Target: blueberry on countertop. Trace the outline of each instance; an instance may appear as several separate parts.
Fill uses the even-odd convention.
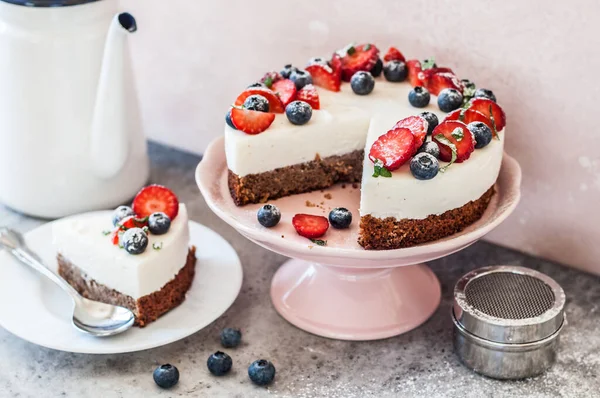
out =
[[[437,143],[432,141],[427,141],[423,143],[423,145],[418,149],[418,153],[427,153],[433,156],[438,159],[440,155],[440,151],[439,147]]]
[[[457,90],[453,88],[445,88],[439,93],[437,101],[440,109],[444,112],[450,112],[454,110],[459,108],[462,104],[463,98],[462,94]]]
[[[482,122],[472,122],[467,125],[467,127],[474,136],[476,141],[475,148],[480,149],[488,145],[492,140],[492,132],[490,128],[486,124]]]
[[[329,221],[332,227],[339,229],[344,229],[349,227],[352,221],[352,213],[346,208],[341,207],[339,208],[335,208],[329,212]]]
[[[161,235],[166,233],[169,231],[171,224],[171,219],[163,212],[155,212],[150,215],[148,219],[148,224],[149,230],[152,234],[157,235]]]
[[[294,67],[290,64],[288,64],[284,66],[284,68],[280,71],[280,75],[285,79],[289,79],[292,73],[293,72],[297,70],[299,68]]]
[[[146,249],[148,245],[148,237],[146,233],[140,228],[135,227],[129,229],[123,234],[122,239],[122,244],[125,250],[130,254],[135,255],[143,253]]]
[[[301,89],[305,86],[313,83],[312,76],[307,71],[300,69],[296,69],[291,72],[289,79],[293,81],[295,84],[297,90]]]
[[[224,328],[220,334],[220,338],[222,346],[226,348],[232,348],[236,347],[240,344],[242,336],[241,331],[237,329],[229,328]]]
[[[249,378],[256,384],[261,386],[266,385],[272,382],[275,376],[276,371],[274,365],[270,362],[266,360],[262,359],[254,362],[249,366],[248,371]]]
[[[264,112],[269,112],[269,102],[265,97],[261,95],[255,94],[256,95],[251,95],[246,98],[243,105],[245,109],[250,110]]]
[[[279,209],[275,205],[269,204],[265,204],[258,210],[257,215],[258,222],[263,226],[269,228],[273,227],[278,224],[281,218],[281,213]]]
[[[383,69],[384,76],[388,81],[393,82],[402,82],[407,78],[408,74],[408,70],[404,62],[395,60],[390,61],[385,63]]]
[[[416,86],[409,92],[408,97],[409,102],[413,107],[421,108],[425,107],[429,104],[430,100],[430,95],[429,91],[425,88],[420,86]]]
[[[207,362],[207,366],[209,370],[213,375],[218,376],[222,376],[226,374],[231,370],[233,362],[230,356],[220,351],[217,351],[208,358]]]
[[[233,123],[231,117],[231,108],[226,114],[225,120],[226,120],[227,125],[236,130],[238,130],[237,129]]]
[[[423,117],[428,123],[428,130],[426,134],[431,135],[433,131],[438,124],[439,124],[439,120],[436,114],[429,112],[426,111],[419,114],[419,116]]]
[[[352,76],[350,81],[351,87],[355,94],[362,95],[368,95],[373,91],[375,83],[373,76],[368,72],[362,71],[358,71]]]
[[[113,226],[117,226],[118,223],[125,218],[131,216],[135,216],[135,213],[130,206],[119,206],[114,210],[113,214],[112,223],[113,221]]]
[[[153,373],[153,378],[155,382],[159,387],[167,389],[173,387],[178,383],[179,379],[179,373],[178,369],[174,366],[170,364],[165,364],[156,368]]]
[[[301,101],[294,101],[287,105],[285,110],[287,118],[292,124],[297,125],[303,125],[307,123],[311,119],[312,115],[312,108],[307,102]]]
[[[439,163],[437,159],[430,154],[425,152],[421,152],[416,155],[411,159],[410,164],[410,169],[414,177],[420,180],[428,180],[434,178],[438,174],[439,168]]]
[[[486,98],[496,102],[496,98],[494,94],[491,90],[483,88],[477,88],[474,94],[475,99],[476,98]]]
[[[383,61],[379,58],[378,58],[376,63],[373,67],[370,72],[371,73],[373,77],[379,77],[381,74],[383,70]]]

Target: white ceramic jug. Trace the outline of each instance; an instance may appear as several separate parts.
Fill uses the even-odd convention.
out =
[[[117,13],[118,0],[0,0],[0,202],[23,213],[46,218],[54,218],[89,210],[113,207],[133,197],[148,179],[149,165],[145,138],[142,131],[128,48],[128,37],[138,29],[134,17],[128,13]]]

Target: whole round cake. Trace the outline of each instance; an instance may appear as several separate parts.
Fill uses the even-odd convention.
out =
[[[225,146],[229,174],[228,181],[232,199],[239,206],[270,201],[281,197],[327,188],[337,183],[361,183],[359,245],[370,250],[403,248],[439,239],[460,231],[481,218],[493,195],[502,160],[506,117],[491,90],[476,87],[472,81],[459,78],[450,68],[437,66],[433,59],[408,61],[399,50],[392,46],[381,59],[379,50],[374,44],[348,45],[328,58],[312,58],[304,69],[287,64],[280,72],[270,72],[242,92],[226,115]]]

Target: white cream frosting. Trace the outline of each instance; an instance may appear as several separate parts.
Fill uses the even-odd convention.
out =
[[[114,229],[109,215],[97,213],[71,217],[57,222],[53,225],[53,243],[59,253],[85,273],[88,278],[135,299],[139,298],[159,290],[172,279],[185,266],[189,248],[189,230],[187,209],[184,204],[180,204],[178,214],[167,233],[163,235],[149,235],[149,243],[145,252],[138,255],[131,255],[111,242],[110,236],[106,236],[103,232]],[[153,245],[162,249],[154,250]]]

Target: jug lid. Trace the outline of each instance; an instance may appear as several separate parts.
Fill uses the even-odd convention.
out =
[[[100,0],[0,0],[1,1],[12,4],[31,7],[57,7],[79,5],[98,1]]]

